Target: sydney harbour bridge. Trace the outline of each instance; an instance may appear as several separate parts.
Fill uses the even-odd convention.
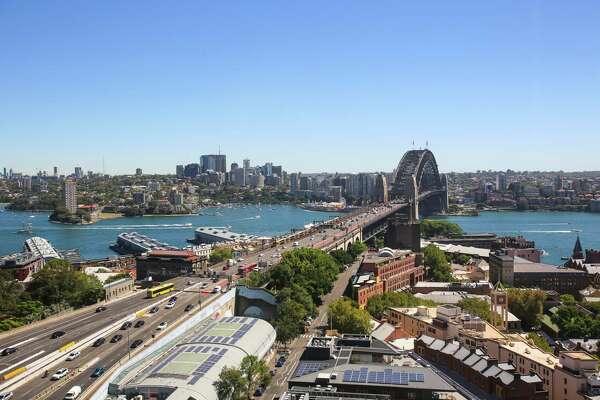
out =
[[[448,212],[448,193],[447,180],[446,176],[439,173],[438,166],[433,153],[429,150],[424,150],[410,150],[405,153],[394,172],[392,184],[392,197],[396,202],[414,203],[415,207],[415,212],[427,215],[437,212]]]

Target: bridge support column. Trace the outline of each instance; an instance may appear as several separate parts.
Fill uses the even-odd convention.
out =
[[[386,246],[396,249],[409,249],[417,253],[421,251],[421,246],[420,242],[421,238],[420,233],[420,223],[417,221],[411,221],[407,218],[398,217],[390,220],[388,226],[384,240]]]

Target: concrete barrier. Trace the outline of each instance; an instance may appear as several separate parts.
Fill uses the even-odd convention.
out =
[[[20,367],[2,376],[2,381],[5,381],[22,374],[27,371],[27,368],[25,367]]]

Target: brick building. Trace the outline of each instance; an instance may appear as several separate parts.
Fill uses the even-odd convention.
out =
[[[352,279],[353,297],[358,303],[361,308],[365,307],[369,298],[387,292],[391,292],[410,288],[424,279],[424,270],[422,266],[418,266],[416,260],[416,254],[409,250],[395,250],[388,248],[384,248],[377,252],[369,252],[363,257],[358,274]]]
[[[0,270],[6,271],[13,274],[17,280],[24,282],[31,280],[33,274],[41,270],[44,266],[44,257],[28,252],[23,253],[18,253],[0,258]]]

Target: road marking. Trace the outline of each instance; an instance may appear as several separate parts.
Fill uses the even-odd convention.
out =
[[[91,360],[87,363],[80,367],[78,369],[79,372],[82,372],[89,368],[93,365],[97,363],[100,359],[100,357],[98,356]]]
[[[31,338],[15,344],[7,346],[6,348],[15,348],[23,345],[37,339],[39,337],[37,336]],[[4,350],[5,349],[1,349],[0,352]]]
[[[19,365],[20,365],[30,360],[31,359],[36,357],[46,351],[42,350],[37,353],[30,356],[0,371],[0,374],[4,374],[3,373],[8,371]]]

